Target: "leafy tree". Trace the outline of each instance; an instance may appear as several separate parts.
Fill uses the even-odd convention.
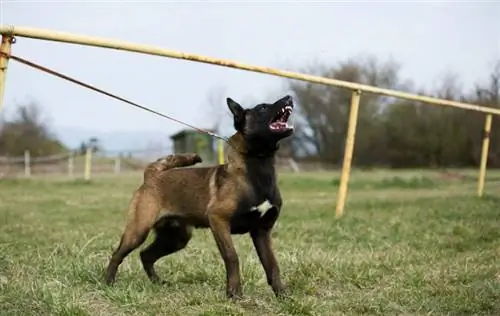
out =
[[[295,95],[298,107],[297,116],[297,132],[294,138],[296,142],[302,143],[302,147],[312,148],[322,160],[334,163],[338,163],[342,161],[348,119],[351,100],[351,92],[345,89],[299,81],[289,81],[289,86]],[[351,59],[342,62],[335,66],[328,66],[324,64],[318,64],[306,68],[302,71],[325,77],[389,88],[399,88],[399,80],[398,75],[399,65],[391,61],[381,63],[373,58],[365,58],[358,60]],[[386,144],[384,138],[381,114],[389,99],[383,96],[371,94],[364,94],[361,99],[358,124],[362,127],[357,130],[356,153],[355,161],[362,164],[371,164],[375,162],[383,162]]]
[[[50,131],[47,122],[42,120],[41,110],[38,104],[34,102],[29,103],[18,106],[12,120],[3,120],[0,131],[0,155],[16,156],[20,156],[24,154],[25,150],[29,150],[31,155],[35,157],[40,156],[45,156],[60,153],[67,150],[63,144]]]

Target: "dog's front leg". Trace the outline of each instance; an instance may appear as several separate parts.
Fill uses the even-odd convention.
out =
[[[252,240],[259,258],[263,267],[265,271],[268,284],[272,287],[273,291],[277,297],[283,294],[285,289],[283,284],[281,280],[279,267],[274,253],[272,248],[271,237],[271,228],[263,228],[261,227],[251,231]]]
[[[210,227],[225,265],[226,273],[226,294],[228,298],[238,299],[242,297],[241,278],[239,268],[239,260],[231,237],[229,221],[222,217],[212,213],[209,218]]]

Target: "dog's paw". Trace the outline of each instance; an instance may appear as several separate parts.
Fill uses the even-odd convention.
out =
[[[242,292],[240,291],[229,291],[226,293],[226,297],[231,300],[234,301],[239,301],[243,299],[244,298]]]
[[[110,286],[110,287],[114,286],[115,283],[114,280],[110,280],[106,279],[105,278],[104,283],[106,286]]]
[[[169,282],[165,280],[161,279],[158,277],[154,277],[150,278],[151,283],[157,286],[164,286],[169,284]]]
[[[291,292],[289,288],[285,286],[281,286],[281,287],[273,289],[274,295],[275,293],[276,298],[281,299],[285,299],[290,298],[291,294]]]
[[[227,298],[231,301],[237,302],[237,301],[239,302],[243,300],[244,299],[243,295],[228,295]]]

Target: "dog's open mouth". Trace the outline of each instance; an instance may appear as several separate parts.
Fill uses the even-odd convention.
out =
[[[285,131],[290,129],[294,127],[288,124],[288,120],[290,116],[292,113],[292,107],[290,106],[286,106],[280,110],[277,114],[275,118],[271,121],[270,126],[269,126],[271,130],[276,131]]]

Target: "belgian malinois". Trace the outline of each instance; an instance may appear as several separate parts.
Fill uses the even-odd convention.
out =
[[[135,192],[131,201],[125,228],[118,247],[113,254],[108,265],[106,280],[107,284],[113,284],[118,267],[126,256],[143,243],[152,228],[156,233],[156,238],[148,247],[139,253],[143,267],[150,280],[155,282],[161,282],[154,268],[155,262],[161,258],[185,248],[191,238],[193,228],[210,228],[224,262],[226,271],[226,294],[228,298],[241,298],[242,294],[239,260],[232,241],[232,234],[250,234],[270,286],[277,297],[284,293],[278,265],[271,243],[271,231],[280,213],[282,205],[282,198],[277,183],[275,167],[275,155],[279,147],[279,142],[292,134],[294,129],[287,123],[294,106],[291,96],[286,96],[271,104],[265,102],[250,109],[245,109],[231,98],[227,98],[227,104],[233,116],[235,132],[228,141],[227,164],[208,167],[190,167],[203,160],[196,154],[183,154],[169,155],[149,164],[145,169],[143,183]]]

